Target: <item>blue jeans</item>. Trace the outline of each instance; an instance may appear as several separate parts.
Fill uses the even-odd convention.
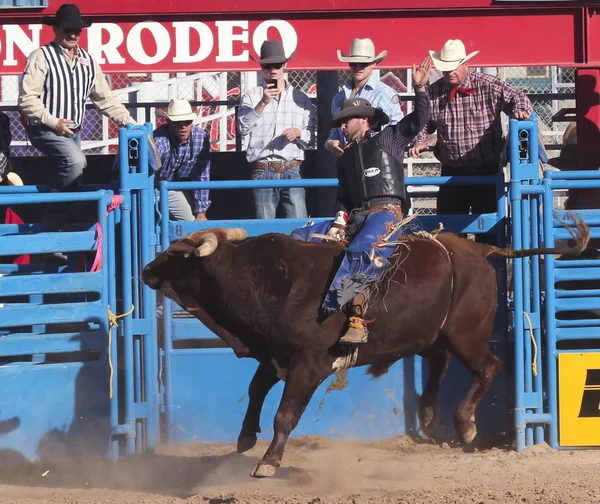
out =
[[[79,132],[72,137],[61,136],[41,124],[36,126],[27,126],[26,130],[32,145],[42,152],[49,159],[48,168],[53,171],[48,183],[53,192],[60,192],[77,191],[83,171],[87,165],[87,160],[80,146],[81,140]],[[55,203],[46,205],[43,219],[49,231],[65,231],[67,216],[69,207],[66,203]]]
[[[70,191],[77,190],[82,173],[87,165],[87,160],[81,148],[81,140],[79,132],[72,137],[61,136],[41,124],[36,126],[27,126],[26,130],[32,145],[42,152],[50,161],[48,168],[55,172],[49,181],[49,185],[53,191]]]
[[[303,218],[307,217],[307,212],[305,202],[305,193],[304,188],[263,188],[261,189],[254,189],[254,195],[256,218],[263,219],[272,219],[276,218],[277,206],[281,203],[284,218]],[[300,171],[300,165],[289,169],[283,173],[275,173],[273,169],[260,170],[252,169],[252,180],[297,180],[301,178]]]

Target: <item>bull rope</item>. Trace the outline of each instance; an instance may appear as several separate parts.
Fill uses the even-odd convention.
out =
[[[115,328],[119,327],[118,320],[127,316],[133,313],[135,307],[132,303],[131,309],[126,313],[119,315],[115,315],[111,310],[109,305],[108,308],[108,319],[109,323],[108,340],[108,352],[109,374],[109,398],[113,398],[113,382],[114,370],[111,356],[112,338],[112,328],[115,327]]]
[[[446,253],[447,257],[451,264],[450,254],[447,248],[437,239],[438,235],[444,228],[442,223],[440,222],[437,229],[431,232],[429,232],[422,230],[413,232],[412,235],[422,238],[431,240],[439,245]],[[395,240],[397,241],[380,244],[380,246],[393,246],[405,244],[406,240]],[[440,331],[444,327],[450,312],[451,303],[449,302],[446,314],[440,327]],[[450,289],[450,294],[452,295],[454,287],[454,277],[452,274]],[[402,227],[409,220],[403,220],[394,227],[396,228]]]
[[[538,372],[537,360],[538,350],[537,344],[535,340],[534,332],[531,319],[527,312],[523,312],[524,316],[528,323],[530,332],[530,336],[533,344],[534,350],[533,360],[532,365],[532,371],[534,376],[537,376]]]

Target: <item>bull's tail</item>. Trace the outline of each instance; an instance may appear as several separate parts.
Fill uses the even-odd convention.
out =
[[[514,250],[506,248],[500,248],[492,246],[488,246],[487,257],[522,258],[536,255],[553,254],[558,254],[572,256],[578,256],[587,248],[590,237],[590,229],[579,215],[568,212],[568,216],[574,223],[575,230],[555,215],[555,217],[569,232],[575,242],[573,246],[566,248],[535,248],[520,250]]]

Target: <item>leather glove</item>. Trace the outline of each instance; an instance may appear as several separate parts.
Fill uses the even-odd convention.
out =
[[[349,217],[347,213],[343,211],[339,211],[336,215],[332,225],[326,234],[326,236],[340,240],[343,236]]]

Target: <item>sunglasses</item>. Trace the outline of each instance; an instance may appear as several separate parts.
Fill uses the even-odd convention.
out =
[[[275,63],[271,64],[265,64],[261,65],[261,66],[263,70],[280,69],[283,67],[283,63]]]
[[[74,35],[78,36],[81,35],[82,29],[63,29],[64,33],[68,35]]]
[[[365,68],[371,65],[371,63],[364,63],[354,62],[350,62],[349,65],[352,68]]]
[[[187,121],[173,121],[172,123],[175,127],[180,128],[191,126],[193,123],[192,119]]]

